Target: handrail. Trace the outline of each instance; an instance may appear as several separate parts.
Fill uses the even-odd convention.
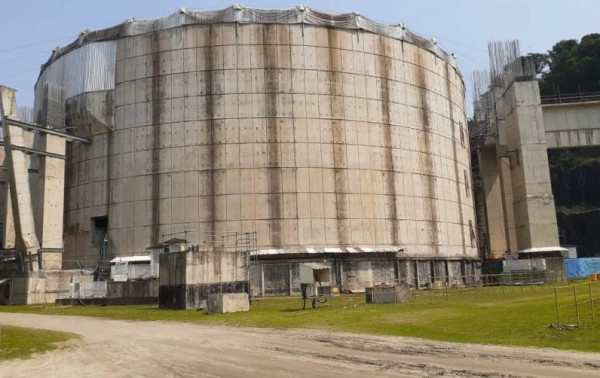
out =
[[[569,103],[580,102],[585,102],[600,101],[600,92],[582,92],[578,93],[572,93],[551,95],[541,96],[541,101],[542,105],[549,104]]]

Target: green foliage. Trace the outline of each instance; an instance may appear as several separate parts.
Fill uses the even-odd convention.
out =
[[[573,39],[561,41],[555,44],[547,54],[529,54],[533,61],[536,68],[536,73],[541,74],[540,87],[541,95],[565,94],[583,92],[595,92],[600,91],[600,34],[595,33],[584,36],[579,42]]]
[[[417,291],[414,302],[396,304],[376,305],[365,304],[364,295],[346,295],[335,297],[325,306],[318,310],[300,310],[301,302],[299,297],[265,298],[253,304],[250,312],[215,315],[194,311],[161,310],[154,306],[62,307],[51,306],[43,307],[20,306],[0,307],[0,311],[66,315],[76,315],[129,320],[162,321],[172,321],[283,328],[307,328],[358,333],[417,337],[445,341],[544,347],[600,352],[600,318],[596,325],[587,324],[580,330],[558,332],[546,326],[556,321],[554,294],[554,287],[496,287],[475,289],[451,289],[446,296],[444,290]],[[561,311],[561,323],[575,324],[573,308]],[[572,297],[570,290],[565,290],[560,299],[560,304],[568,304]],[[589,323],[590,316],[584,312],[584,306],[580,306],[580,316]],[[580,289],[581,300],[586,298],[586,286]],[[594,296],[600,295],[600,284],[596,285]]]
[[[76,336],[72,334],[60,332],[8,326],[2,326],[2,337],[0,341],[0,360],[5,360],[17,358],[28,358],[34,353],[38,353],[56,349],[57,347],[54,343],[66,341]]]
[[[527,54],[527,56],[533,63],[535,69],[536,75],[540,75],[544,74],[548,72],[549,59],[547,54],[535,53],[531,53]]]

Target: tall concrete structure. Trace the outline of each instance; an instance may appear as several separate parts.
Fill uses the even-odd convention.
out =
[[[563,251],[559,242],[556,211],[552,190],[547,149],[574,148],[596,146],[600,143],[600,107],[596,97],[589,99],[581,94],[547,99],[543,103],[533,69],[529,62],[519,55],[517,41],[502,43],[490,43],[490,52],[492,71],[488,78],[475,74],[475,114],[470,134],[472,142],[476,144],[485,200],[485,216],[487,254],[492,257],[500,257],[508,253],[557,253]]]
[[[537,81],[513,82],[496,104],[497,116],[500,121],[499,126],[506,133],[505,160],[508,171],[502,169],[502,180],[509,182],[512,187],[510,195],[504,202],[512,206],[514,220],[507,220],[508,225],[514,224],[514,228],[509,225],[506,232],[509,236],[506,247],[515,247],[520,251],[536,248],[559,247],[554,200],[552,194],[540,95]],[[510,218],[511,212],[507,211],[505,217]]]
[[[26,304],[51,302],[69,292],[69,282],[91,280],[91,276],[83,277],[80,271],[71,272],[62,270],[64,177],[65,145],[67,140],[87,141],[31,123],[20,120],[17,113],[15,90],[0,85],[0,117],[3,132],[2,139],[3,189],[0,203],[2,224],[3,262],[9,262],[0,269],[0,277],[4,279],[2,284],[10,283],[8,301],[13,304]],[[6,250],[12,250],[11,254],[5,255]]]
[[[600,145],[600,101],[579,95],[565,96],[561,98],[549,98],[545,101],[540,97],[539,88],[536,81],[515,82],[496,105],[498,109],[498,124],[493,124],[484,143],[477,149],[486,201],[486,232],[489,255],[499,255],[531,248],[551,248],[559,245],[556,223],[556,215],[549,171],[548,150],[596,147]],[[517,184],[512,181],[515,176]]]
[[[108,235],[110,257],[143,253],[147,247],[173,237],[185,237],[191,242],[198,242],[203,234],[225,232],[258,232],[258,249],[282,255],[316,251],[396,251],[402,261],[451,262],[443,270],[460,274],[463,262],[477,259],[463,80],[451,55],[441,50],[434,41],[419,37],[400,26],[381,25],[356,14],[329,14],[301,6],[284,10],[264,10],[235,6],[215,12],[182,11],[156,20],[131,20],[111,28],[84,32],[75,42],[57,50],[43,67],[36,88],[36,109],[46,100],[41,89],[47,82],[65,87],[67,102],[66,126],[73,134],[92,138],[92,145],[67,145],[65,209],[65,264],[80,260],[92,265],[98,258],[103,238]]]

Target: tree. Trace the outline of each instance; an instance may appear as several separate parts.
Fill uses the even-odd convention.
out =
[[[542,75],[548,72],[549,63],[549,59],[548,54],[534,53],[528,53],[527,58],[533,63],[535,71],[538,76]]]
[[[580,42],[573,39],[561,41],[555,44],[547,54],[528,54],[533,62],[537,73],[540,77],[540,89],[542,95],[551,95],[584,92],[600,92],[600,34],[594,33],[583,37]]]

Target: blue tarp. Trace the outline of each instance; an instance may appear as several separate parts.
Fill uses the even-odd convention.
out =
[[[565,267],[568,278],[579,278],[588,277],[592,274],[600,274],[600,258],[579,258],[575,259],[565,259]]]

